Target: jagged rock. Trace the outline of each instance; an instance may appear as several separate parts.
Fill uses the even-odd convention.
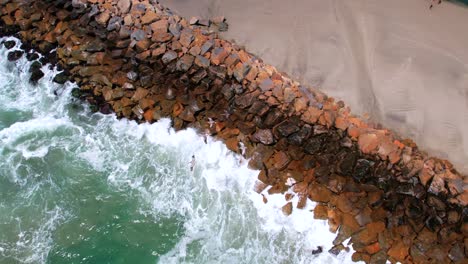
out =
[[[27,60],[30,61],[36,60],[39,59],[39,55],[37,53],[33,52],[34,53],[27,53],[26,56]]]
[[[220,47],[213,49],[211,56],[211,62],[215,65],[219,65],[224,62],[224,61],[229,54],[227,50],[221,47]]]
[[[152,23],[152,22],[156,21],[159,17],[155,12],[151,11],[147,11],[145,15],[141,18],[141,22],[143,25]]]
[[[210,65],[210,60],[209,60],[206,58],[202,56],[198,55],[197,55],[195,59],[195,64],[199,66],[204,68],[208,68]]]
[[[206,52],[210,51],[213,46],[214,46],[214,41],[212,40],[210,40],[206,42],[202,45],[200,55],[204,55]]]
[[[15,41],[11,40],[9,41],[7,41],[3,42],[3,46],[4,45],[6,49],[10,49],[14,47],[15,47],[16,43]]]
[[[122,14],[128,13],[130,9],[131,5],[131,1],[129,0],[121,0],[117,1],[117,6],[119,10]]]
[[[58,74],[53,78],[53,81],[60,84],[64,84],[67,80],[68,82],[68,75],[64,72],[62,72]]]
[[[24,51],[18,50],[14,50],[16,51],[12,51],[8,53],[7,57],[8,61],[15,61],[20,59],[24,53]]]
[[[40,68],[36,69],[33,69],[31,73],[31,75],[29,81],[34,84],[38,84],[37,83],[43,76],[44,78],[44,74]],[[31,69],[30,70],[31,72]]]
[[[194,57],[190,55],[186,54],[180,58],[177,62],[176,67],[177,70],[186,72],[186,71],[190,70],[189,69],[192,65],[194,61]]]
[[[280,137],[287,137],[292,134],[299,131],[300,129],[293,120],[289,119],[288,119],[275,126],[274,130],[277,135],[278,139]]]
[[[181,33],[179,41],[184,47],[189,47],[192,42],[194,39],[193,33],[192,30],[185,28]]]
[[[291,215],[293,209],[292,202],[288,202],[287,204],[282,207],[282,211],[284,215],[288,216]]]
[[[115,17],[110,18],[108,22],[107,29],[106,27],[107,31],[121,30],[120,29],[120,28],[122,24],[123,20],[122,18],[118,16],[113,16]]]
[[[260,129],[253,135],[253,139],[256,141],[261,143],[265,145],[269,145],[274,143],[275,141],[272,133],[271,130],[267,129]]]
[[[163,63],[167,64],[176,59],[177,57],[177,53],[171,50],[167,51],[163,56],[162,59]]]

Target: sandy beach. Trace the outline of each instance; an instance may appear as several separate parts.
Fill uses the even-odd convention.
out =
[[[164,4],[184,17],[199,16],[207,18],[223,15],[229,24],[229,30],[223,36],[245,46],[251,52],[307,85],[319,88],[329,95],[345,101],[356,114],[368,114],[371,119],[413,140],[430,154],[449,159],[463,173],[468,173],[468,98],[468,55],[466,27],[468,23],[468,8],[447,1],[429,10],[430,1],[418,0],[371,1],[367,0],[341,1],[298,0],[294,1],[266,0],[238,0],[232,1],[210,0],[160,0]]]

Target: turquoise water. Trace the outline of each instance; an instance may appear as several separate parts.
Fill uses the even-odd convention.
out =
[[[282,215],[280,208],[286,203],[281,195],[268,196],[269,203],[263,204],[261,195],[253,192],[257,172],[247,169],[245,160],[227,150],[224,145],[210,138],[207,145],[192,129],[175,133],[170,127],[170,121],[165,119],[153,125],[143,124],[117,119],[112,115],[92,114],[86,105],[70,97],[72,84],[58,85],[51,82],[55,72],[44,67],[45,76],[36,87],[27,83],[29,63],[23,58],[16,63],[6,62],[6,49],[2,46],[0,50],[0,264],[21,263],[312,263],[340,263],[350,260],[350,253],[336,257],[327,253],[314,256],[310,252],[318,246],[330,248],[334,236],[329,234],[326,222],[313,220],[309,210],[297,210],[289,217]],[[191,173],[189,164],[193,154],[196,158],[195,169]]]

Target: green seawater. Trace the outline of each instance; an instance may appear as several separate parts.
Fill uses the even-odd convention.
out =
[[[193,129],[175,133],[166,119],[151,125],[116,119],[113,115],[92,114],[86,105],[70,96],[74,84],[58,85],[51,81],[56,71],[44,66],[45,76],[36,87],[28,83],[30,63],[23,58],[16,62],[6,62],[7,50],[0,44],[0,264],[33,263],[38,264],[87,263],[96,264],[121,263],[341,263],[350,261],[350,254],[342,254],[337,257],[327,253],[314,256],[310,252],[318,246],[330,248],[335,235],[329,234],[326,222],[313,220],[310,210],[295,210],[293,215],[286,217],[281,212],[281,206],[286,203],[282,195],[268,196],[270,202],[264,205],[262,196],[252,191],[258,172],[247,169],[247,161],[228,151],[222,143],[209,138],[207,144]],[[189,169],[193,154],[196,158],[194,172]]]

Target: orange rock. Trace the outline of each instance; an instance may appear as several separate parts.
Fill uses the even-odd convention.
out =
[[[318,202],[322,202],[326,203],[330,201],[330,198],[332,194],[330,190],[325,187],[321,185],[316,185],[316,184],[309,187],[309,196],[311,199],[312,200]]]
[[[145,15],[142,17],[141,18],[141,22],[143,25],[151,23],[157,20],[159,17],[155,12],[151,11],[147,11]]]
[[[323,111],[315,107],[311,106],[309,106],[306,111],[305,111],[301,117],[302,120],[310,124],[315,124],[318,120],[321,115],[322,115]]]
[[[349,124],[349,123],[346,118],[342,116],[338,116],[337,118],[336,116],[335,122],[335,126],[340,129],[344,131],[348,128]]]
[[[289,156],[284,152],[280,151],[281,152],[278,152],[273,155],[274,167],[278,169],[278,170],[282,170],[286,168],[291,160]]]
[[[364,245],[368,245],[377,241],[379,233],[383,232],[385,229],[385,224],[382,222],[373,222],[366,225],[365,229],[364,229],[355,235],[353,235],[353,241],[363,243]]]
[[[239,151],[239,146],[238,142],[239,143],[237,138],[235,137],[234,137],[227,139],[225,142],[225,143],[228,149],[232,151],[237,152]]]
[[[154,113],[155,110],[153,109],[149,109],[145,111],[144,115],[144,119],[148,122],[149,122],[153,121]]]
[[[363,129],[358,127],[356,127],[352,125],[350,126],[349,126],[347,131],[349,136],[353,139],[358,139],[361,134],[362,132],[363,134]]]
[[[234,137],[240,134],[240,130],[236,128],[226,128],[219,132],[218,136],[221,138],[227,139],[228,138]]]
[[[258,181],[258,179],[255,183],[254,187],[254,191],[258,193],[259,193],[263,192],[266,189],[268,185],[261,181]]]
[[[289,216],[292,212],[293,209],[292,202],[288,202],[287,204],[282,207],[282,211],[284,215]]]
[[[314,219],[319,219],[324,220],[328,219],[328,210],[326,206],[322,204],[317,204],[313,211],[314,213]]]
[[[341,224],[342,220],[341,215],[339,211],[335,209],[328,208],[327,214],[329,227],[330,232],[335,233],[337,233],[336,232]]]
[[[285,196],[285,200],[288,201],[289,201],[295,196],[291,193],[286,193]]]
[[[352,233],[357,232],[360,228],[360,226],[353,215],[351,214],[344,213],[343,215],[342,213],[342,224],[350,229]]]
[[[409,253],[409,247],[405,245],[402,241],[398,241],[397,243],[393,244],[389,251],[388,250],[387,254],[392,257],[396,260],[403,263],[408,255]]]
[[[134,101],[138,101],[144,98],[149,92],[147,89],[141,88],[137,88],[137,89],[131,99]]]
[[[172,115],[176,117],[180,115],[184,109],[184,108],[181,103],[177,102],[174,106],[173,108]]]
[[[363,134],[359,136],[358,142],[360,149],[363,153],[368,154],[372,153],[376,150],[379,143],[378,136],[374,134]]]
[[[307,195],[299,195],[299,199],[298,203],[296,207],[299,209],[301,209],[305,208],[305,207],[307,203]]]
[[[376,243],[371,244],[365,247],[364,249],[368,254],[372,255],[378,252],[381,248],[380,249],[380,245],[377,241]]]

